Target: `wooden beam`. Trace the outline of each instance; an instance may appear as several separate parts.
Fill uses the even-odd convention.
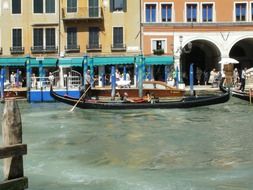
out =
[[[1,147],[0,148],[0,159],[1,159],[17,156],[21,156],[27,154],[27,145],[25,144],[18,144],[16,145],[12,145]]]
[[[14,179],[1,182],[0,183],[0,189],[3,190],[18,190],[27,189],[28,187],[28,178],[26,177],[20,177],[22,178],[18,178]]]

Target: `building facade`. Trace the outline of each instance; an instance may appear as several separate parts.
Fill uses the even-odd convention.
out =
[[[172,0],[168,1],[158,0],[142,0],[142,25],[142,43],[143,51],[146,55],[158,52],[174,56],[175,66],[179,68],[181,76],[188,75],[190,64],[193,63],[196,69],[198,66],[203,71],[210,71],[214,68],[222,71],[224,66],[218,63],[223,58],[231,57],[239,61],[239,65],[234,65],[240,69],[253,66],[253,57],[251,50],[253,47],[253,1],[247,0],[242,1],[238,0],[214,0],[212,1],[198,0],[187,1],[183,0]]]

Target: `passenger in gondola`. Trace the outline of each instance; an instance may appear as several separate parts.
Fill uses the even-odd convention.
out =
[[[130,99],[127,92],[124,92],[123,101],[124,102],[134,102],[134,100]]]

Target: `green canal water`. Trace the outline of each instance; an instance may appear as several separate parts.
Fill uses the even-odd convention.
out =
[[[23,142],[28,144],[28,154],[24,158],[25,175],[29,178],[29,190],[36,190],[168,190],[238,190],[253,189],[253,107],[242,101],[232,98],[228,103],[206,107],[180,110],[120,110],[116,111],[94,110],[83,110],[77,109],[73,112],[68,112],[71,106],[59,103],[29,104],[25,102],[19,102],[23,124]],[[0,179],[3,180],[3,175],[0,171]],[[0,109],[2,116],[3,104]],[[3,162],[1,159],[0,165],[1,169]]]

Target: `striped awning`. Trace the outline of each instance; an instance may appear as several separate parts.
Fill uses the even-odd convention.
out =
[[[58,65],[61,66],[70,67],[75,66],[79,67],[77,66],[81,67],[82,65],[83,59],[85,58],[81,57],[77,57],[75,58],[59,58]]]
[[[174,63],[174,61],[173,56],[151,56],[149,57],[145,57],[145,65],[169,65]]]
[[[46,58],[39,60],[35,58],[31,58],[30,61],[30,66],[33,67],[39,67],[40,61],[41,61],[43,67],[56,67],[57,59],[58,58]]]
[[[27,58],[21,57],[20,58],[16,57],[17,58],[0,58],[0,66],[25,66],[25,61],[26,63]]]

